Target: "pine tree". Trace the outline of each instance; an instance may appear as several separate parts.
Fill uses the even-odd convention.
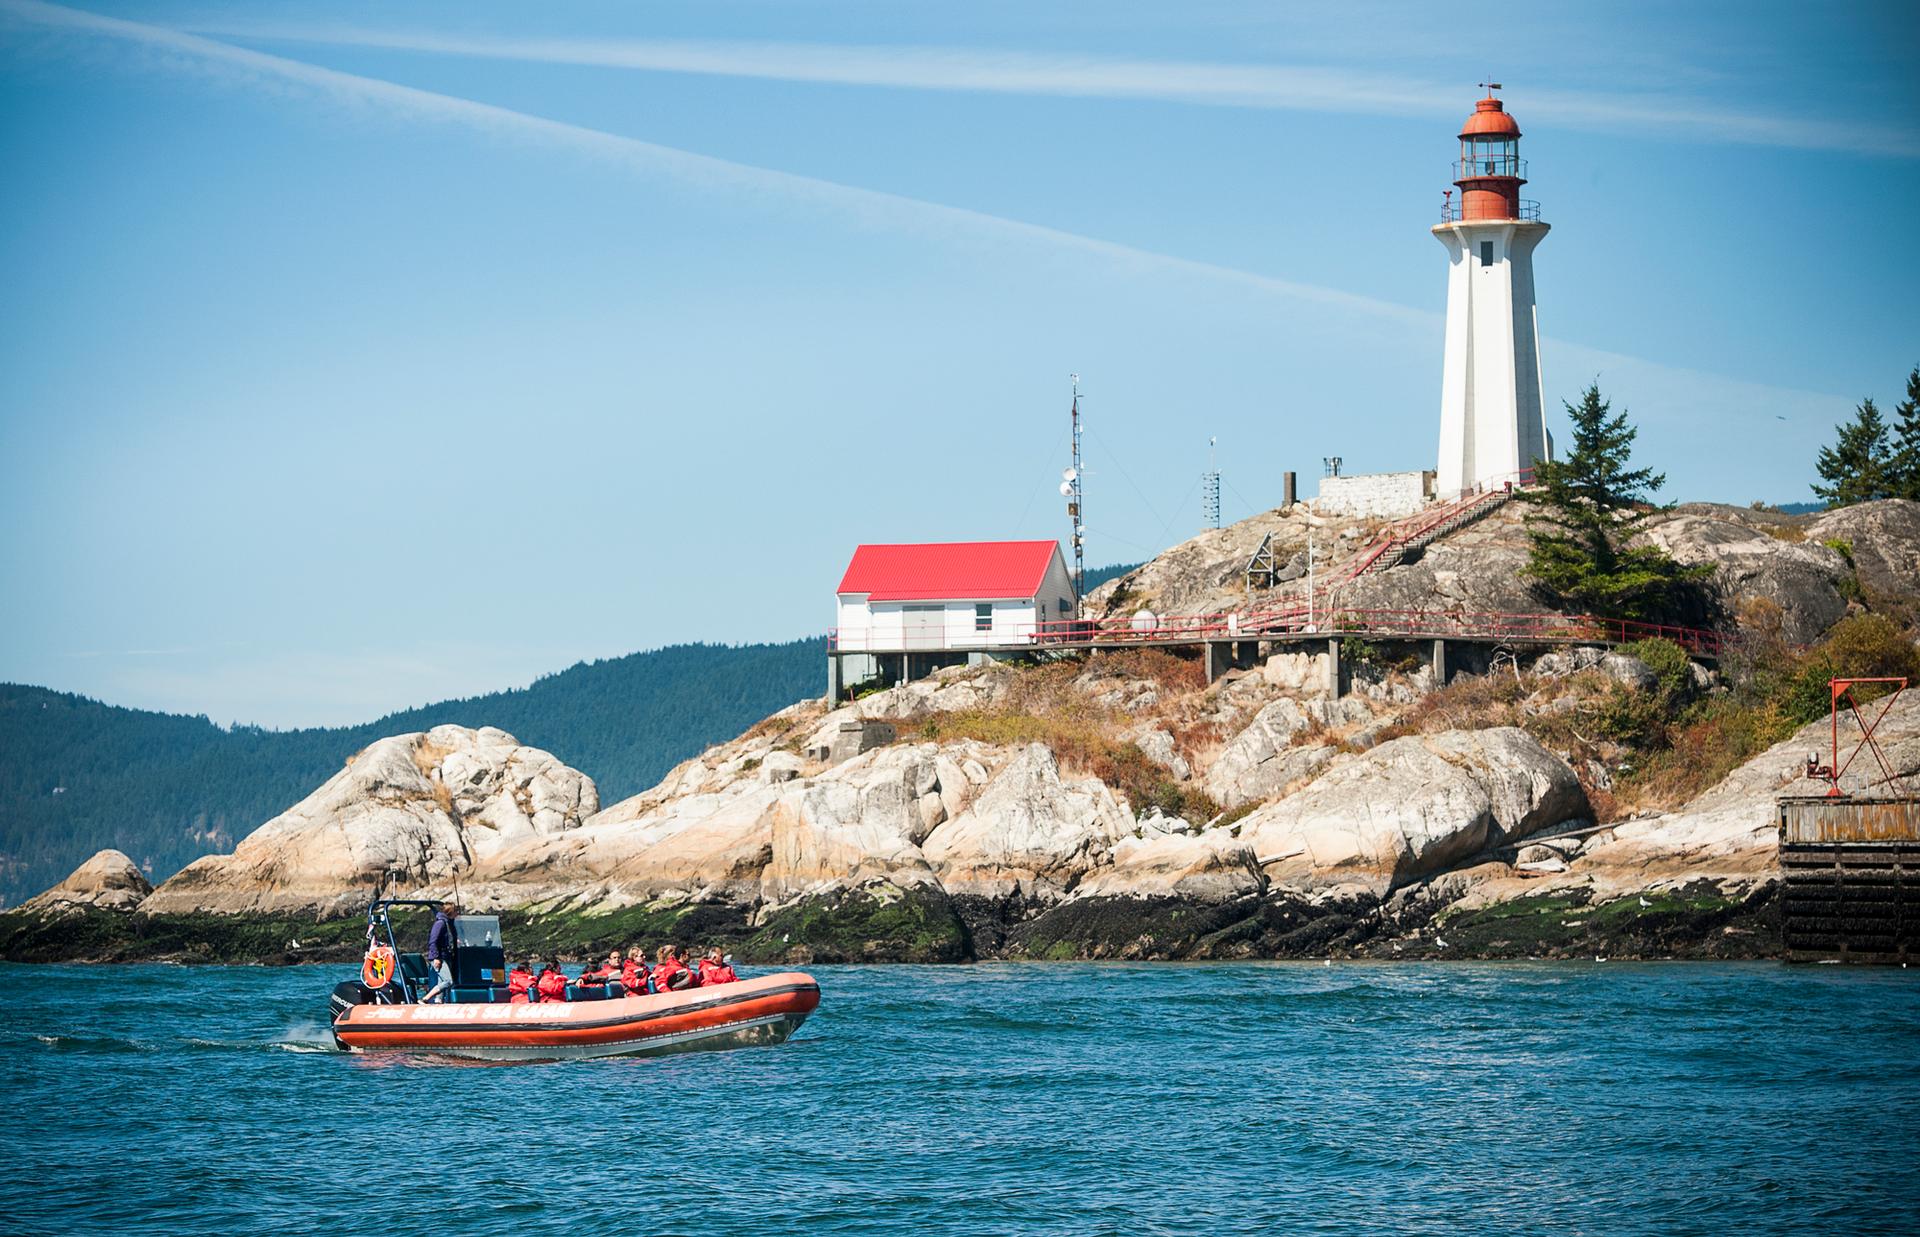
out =
[[[1664,474],[1630,467],[1631,447],[1638,430],[1627,423],[1626,413],[1614,414],[1595,383],[1585,391],[1579,404],[1564,404],[1573,425],[1572,447],[1563,458],[1535,464],[1535,487],[1524,495],[1539,511],[1529,519],[1530,559],[1523,572],[1549,600],[1562,607],[1612,617],[1650,619],[1699,608],[1698,587],[1711,568],[1680,566],[1655,544],[1633,544],[1637,531],[1660,507],[1651,506],[1649,496],[1665,484]]]
[[[1867,396],[1860,404],[1852,421],[1837,427],[1837,440],[1834,446],[1821,448],[1816,463],[1817,472],[1828,483],[1812,485],[1814,493],[1836,508],[1890,496],[1889,481],[1890,458],[1887,427],[1872,398]]]
[[[1906,384],[1906,398],[1895,407],[1895,418],[1891,431],[1891,449],[1887,471],[1890,496],[1920,501],[1920,365],[1911,372]]]

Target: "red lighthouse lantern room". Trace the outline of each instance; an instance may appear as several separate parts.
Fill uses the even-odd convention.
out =
[[[1526,183],[1526,164],[1518,155],[1519,126],[1492,92],[1500,88],[1499,83],[1487,83],[1488,96],[1477,101],[1474,113],[1467,119],[1460,134],[1460,157],[1455,166],[1455,183],[1461,193],[1458,207],[1449,212],[1449,222],[1538,219],[1538,203],[1524,202],[1519,197],[1520,186]]]

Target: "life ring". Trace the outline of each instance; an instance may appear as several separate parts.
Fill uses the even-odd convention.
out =
[[[363,962],[362,975],[363,983],[370,989],[383,989],[393,977],[397,961],[395,951],[387,945],[375,945],[368,949]]]

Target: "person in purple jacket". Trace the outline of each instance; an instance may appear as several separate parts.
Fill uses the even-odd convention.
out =
[[[454,921],[458,918],[459,909],[453,901],[447,901],[436,915],[430,930],[425,958],[434,977],[434,984],[422,998],[422,1002],[437,1002],[454,983],[452,964],[455,945]]]

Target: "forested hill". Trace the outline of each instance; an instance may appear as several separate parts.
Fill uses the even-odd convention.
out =
[[[300,799],[341,768],[346,758],[377,738],[452,723],[496,726],[592,775],[606,804],[646,789],[678,761],[823,688],[825,640],[813,638],[780,644],[672,647],[574,666],[520,689],[428,705],[354,727],[272,731],[252,727],[220,728],[206,719],[121,708],[38,687],[0,684],[0,898],[9,906],[58,881],[93,852],[108,845],[125,851],[157,881],[201,854],[223,849]]]

